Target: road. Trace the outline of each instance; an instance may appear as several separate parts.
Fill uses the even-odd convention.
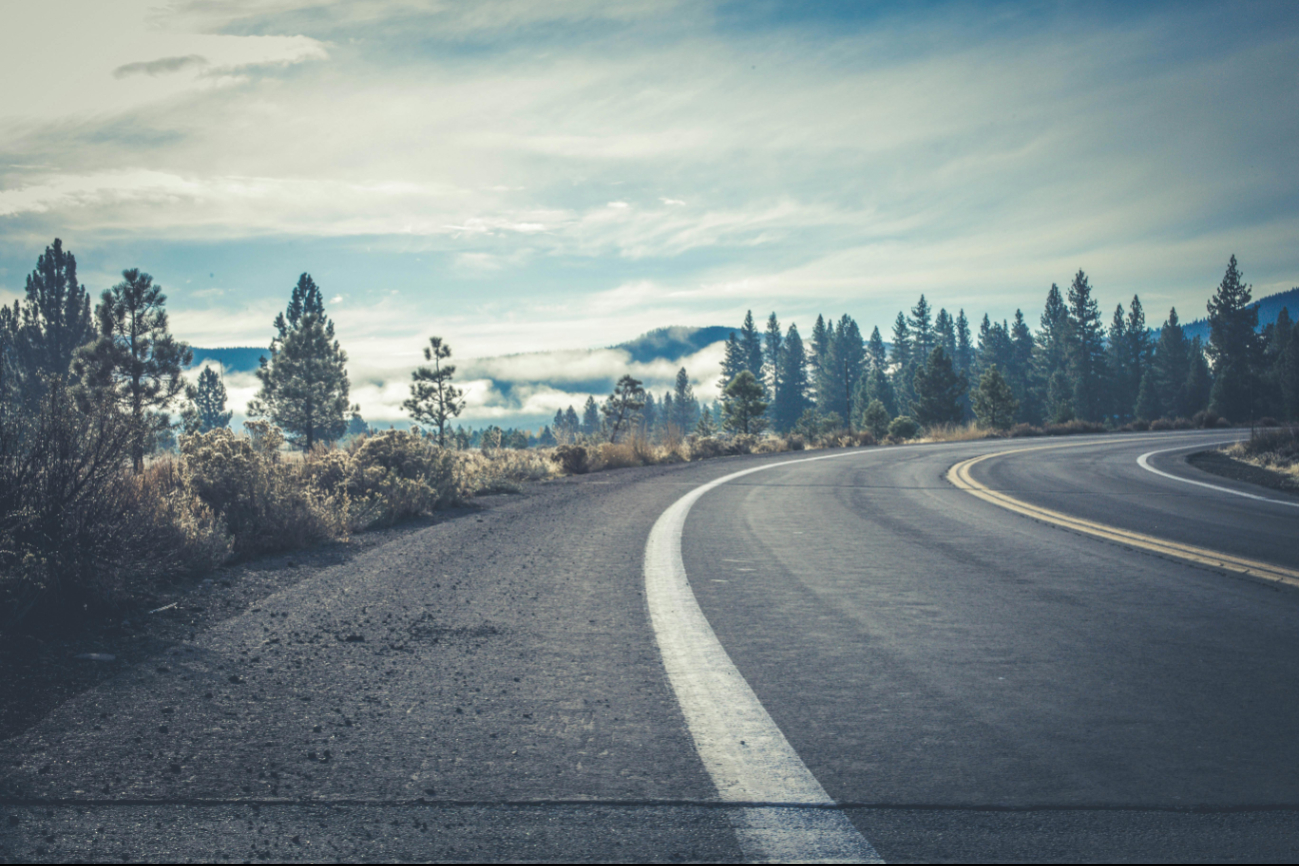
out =
[[[1137,465],[1146,452],[1154,469],[1247,492],[1260,491],[1191,470],[1180,457],[1232,435],[1231,431],[939,445],[727,459],[566,479],[492,502],[476,513],[412,533],[311,578],[67,703],[29,732],[0,745],[0,859],[740,860],[762,854],[768,830],[746,831],[737,814],[758,804],[731,797],[661,651],[666,639],[646,611],[646,539],[671,505],[702,484],[753,469],[698,496],[680,529],[680,562],[712,634],[811,779],[838,807],[775,814],[847,816],[850,831],[885,860],[1294,860],[1299,854],[1299,722],[1293,691],[1299,676],[1299,589],[1115,543],[1011,512],[948,483],[947,469],[972,457],[1015,449],[970,467],[974,480],[1030,505],[1167,540],[1299,570],[1299,508],[1179,482]]]

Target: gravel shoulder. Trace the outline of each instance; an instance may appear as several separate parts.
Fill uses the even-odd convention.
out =
[[[646,534],[658,514],[686,490],[754,458],[729,458],[698,464],[631,469],[529,485],[520,494],[484,498],[473,510],[359,539],[356,544],[253,563],[183,592],[140,637],[104,635],[84,648],[121,655],[91,681],[79,681],[20,732],[0,742],[0,861],[244,859],[275,851],[275,859],[353,859],[582,859],[730,860],[739,856],[725,816],[707,806],[716,798],[666,681],[645,610],[641,563]],[[507,808],[530,809],[517,825],[500,825]],[[376,831],[375,822],[389,813],[407,829]],[[496,853],[483,843],[493,836],[518,839]],[[605,816],[599,832],[591,828],[593,808]],[[422,843],[410,820],[432,829]],[[83,646],[60,646],[65,658]],[[203,832],[210,842],[190,845]]]

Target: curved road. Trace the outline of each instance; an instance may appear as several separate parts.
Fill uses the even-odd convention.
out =
[[[642,555],[651,526],[683,494],[738,470],[797,460],[720,484],[695,501],[681,532],[680,557],[700,607],[724,650],[812,776],[884,860],[1293,860],[1299,857],[1299,628],[1299,589],[1140,551],[1009,512],[947,482],[947,469],[968,458],[1008,450],[971,467],[973,480],[1029,504],[1160,538],[1299,570],[1299,509],[1180,482],[1139,467],[1137,457],[1156,450],[1149,463],[1163,472],[1292,502],[1299,500],[1197,473],[1181,457],[1237,434],[1223,431],[865,449],[815,461],[792,455],[738,458],[565,479],[414,533],[318,574],[71,701],[24,735],[0,744],[0,859],[738,860],[749,854],[680,710],[646,612]]]

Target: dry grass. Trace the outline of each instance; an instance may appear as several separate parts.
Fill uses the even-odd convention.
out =
[[[1279,472],[1299,481],[1299,426],[1256,429],[1249,440],[1237,443],[1225,449],[1225,453],[1241,461],[1266,469]]]
[[[971,441],[1002,437],[1007,434],[1003,431],[981,427],[975,422],[968,422],[962,425],[948,424],[931,426],[925,430],[923,436],[916,441],[926,443]]]

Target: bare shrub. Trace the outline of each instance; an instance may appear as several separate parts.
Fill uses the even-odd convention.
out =
[[[998,438],[1003,432],[995,429],[981,427],[975,422],[968,422],[964,424],[944,424],[931,426],[925,429],[922,441],[931,442],[951,442],[981,440],[991,438]]]
[[[320,463],[322,471],[319,477],[332,479],[341,472],[347,472],[345,483],[316,488],[323,497],[337,497],[346,494],[350,527],[360,529],[389,525],[405,519],[424,515],[459,502],[461,493],[457,461],[453,452],[437,445],[435,441],[416,432],[389,430],[355,440],[345,465],[336,452],[309,455],[307,471],[312,472],[312,463]]]
[[[1167,431],[1174,429],[1171,419],[1163,418],[1158,418],[1151,422],[1150,421],[1149,430],[1158,432]]]
[[[459,487],[463,495],[476,495],[518,492],[520,484],[552,477],[557,473],[556,462],[548,455],[539,451],[510,449],[486,455],[469,452],[454,452],[459,464]]]
[[[1119,428],[1120,432],[1143,432],[1150,429],[1150,422],[1143,419],[1135,419]]]

